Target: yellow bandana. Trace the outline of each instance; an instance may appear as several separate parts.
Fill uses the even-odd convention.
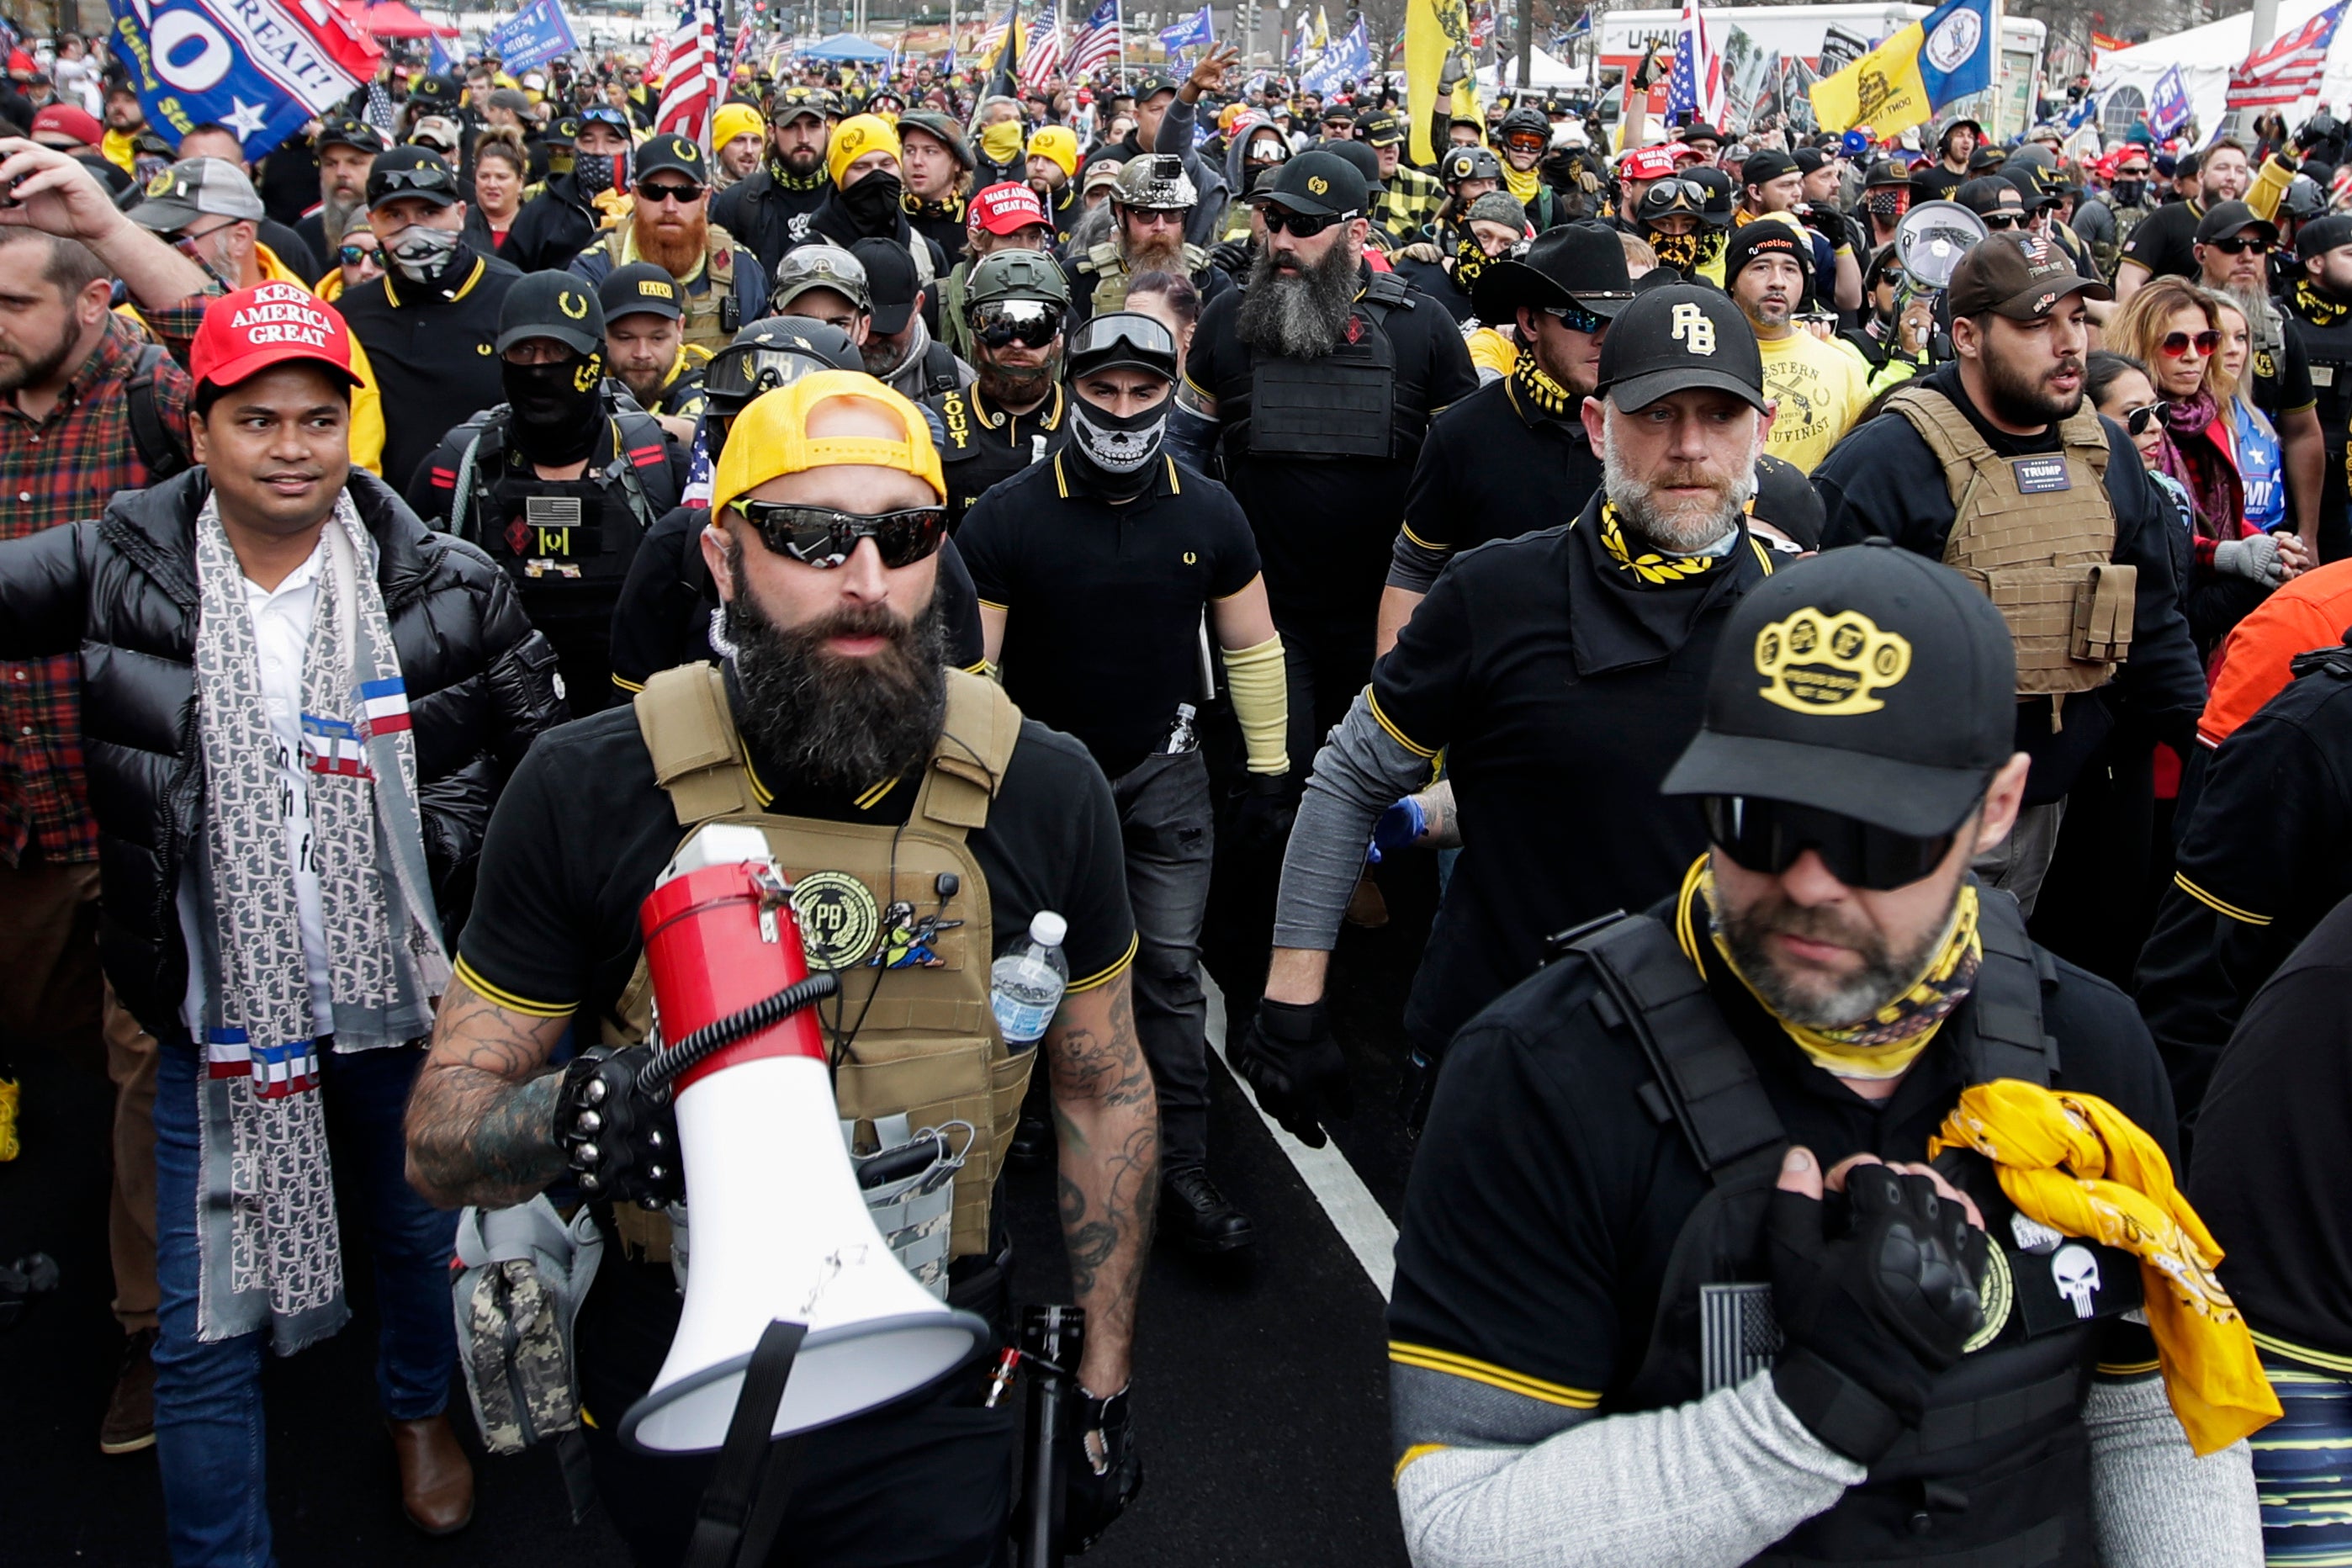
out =
[[[1680,583],[1706,574],[1729,557],[1726,555],[1675,555],[1652,552],[1635,554],[1625,539],[1612,503],[1604,500],[1601,513],[1601,540],[1605,552],[1617,565],[1643,584],[1655,585]],[[1523,366],[1532,364],[1532,354],[1522,354],[1519,363]]]
[[[1532,353],[1519,355],[1512,372],[1513,392],[1522,401],[1544,414],[1561,420],[1576,420],[1582,400],[1561,385],[1538,364]]]
[[[1540,167],[1521,171],[1513,166],[1507,158],[1500,160],[1504,184],[1512,197],[1523,205],[1534,200],[1542,183]]]
[[[2299,312],[2313,324],[2323,327],[2333,325],[2352,308],[2321,293],[2305,276],[2295,282],[2294,301]]]
[[[1918,980],[1860,1025],[1826,1030],[1792,1023],[1774,1014],[1774,1019],[1814,1064],[1840,1078],[1882,1080],[1902,1077],[1935,1037],[1941,1024],[1968,994],[1981,962],[1978,889],[1972,881],[1962,883],[1948,930]],[[1685,900],[1696,891],[1712,912],[1717,901],[1708,859],[1702,855],[1685,880]],[[1713,944],[1725,964],[1770,1013],[1769,1005],[1738,967],[1719,931],[1712,931]]]
[[[1971,1148],[1993,1162],[2003,1192],[2027,1216],[2063,1233],[2126,1250],[2140,1259],[2148,1325],[2156,1341],[2169,1402],[2198,1457],[2209,1456],[2281,1417],[2281,1407],[2264,1375],[2247,1325],[2214,1274],[2223,1254],[2193,1208],[2176,1188],[2168,1163],[2155,1141],[2104,1100],[2007,1079],[1969,1088],[1927,1149],[1930,1159],[1948,1148]]]

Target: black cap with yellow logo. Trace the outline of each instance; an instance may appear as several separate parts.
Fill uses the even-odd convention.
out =
[[[1601,391],[1620,412],[1634,413],[1674,393],[1707,388],[1733,394],[1762,412],[1766,403],[1760,350],[1743,313],[1721,289],[1706,285],[1678,282],[1639,290],[1633,301],[1616,311],[1602,349],[1598,373]]]
[[[517,342],[543,337],[562,342],[582,354],[601,353],[605,333],[605,316],[594,291],[584,280],[569,272],[541,271],[530,273],[513,284],[502,301],[496,349],[501,354]]]
[[[1910,836],[1950,833],[1982,795],[1991,776],[2014,752],[2016,666],[2011,635],[2000,613],[1958,572],[1874,539],[1868,546],[1836,550],[1780,571],[1735,606],[1715,654],[1701,730],[1661,785],[1667,796],[1744,796],[1802,804]]]
[[[672,320],[682,320],[681,290],[670,274],[656,263],[640,261],[616,268],[604,279],[598,289],[599,301],[608,323],[632,314],[652,313]]]

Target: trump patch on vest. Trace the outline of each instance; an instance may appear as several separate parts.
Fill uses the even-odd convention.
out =
[[[2066,460],[2061,456],[2012,458],[2012,467],[2020,492],[2026,495],[2065,490],[2072,489]]]

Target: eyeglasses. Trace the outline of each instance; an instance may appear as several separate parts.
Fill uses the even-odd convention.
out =
[[[2121,416],[2129,435],[2136,438],[2145,434],[2150,423],[2161,414],[2165,406],[2161,400],[2126,410]]]
[[[168,242],[184,255],[194,256],[196,242],[232,227],[238,220],[233,219],[202,230],[184,230],[171,236]]]
[[[1118,209],[1138,226],[1146,227],[1181,226],[1188,215],[1187,209],[1148,208],[1121,203]]]
[[[2177,359],[2186,356],[2193,350],[2198,357],[2210,357],[2219,349],[2222,334],[2217,330],[2207,330],[2194,334],[2178,331],[2168,334],[2157,345],[2165,357]]]
[[[1338,224],[1351,220],[1360,215],[1353,211],[1317,216],[1298,214],[1266,202],[1261,205],[1268,233],[1287,233],[1298,238],[1313,237]]]
[[[679,205],[688,205],[701,199],[706,188],[700,184],[656,184],[647,180],[635,186],[637,196],[649,204],[675,203]]]
[[[425,166],[380,170],[371,174],[372,200],[380,199],[383,195],[405,191],[447,196],[451,190],[451,178],[446,167]]]
[[[2025,215],[2016,212],[1997,211],[1980,216],[1989,231],[2014,230],[2024,226],[2028,220]]]
[[[2209,242],[2211,246],[2226,254],[2233,256],[2243,254],[2250,251],[2258,255],[2267,254],[2273,247],[2272,243],[2263,239],[2231,237]]]
[[[1809,849],[1818,854],[1830,873],[1847,887],[1885,892],[1920,881],[1942,863],[1953,846],[1958,830],[1927,836],[1904,834],[1821,808],[1755,797],[1709,796],[1701,801],[1709,837],[1735,863],[1753,873],[1776,876],[1786,872]]]
[[[373,263],[380,268],[384,265],[384,255],[380,247],[362,245],[345,244],[339,248],[340,262],[345,266],[355,266],[363,263]]]
[[[857,514],[823,507],[739,498],[728,504],[756,530],[767,549],[819,569],[833,569],[846,563],[861,540],[873,539],[885,568],[898,570],[935,554],[946,536],[947,511],[944,507],[923,507],[877,514]]]
[[[1029,348],[1044,348],[1063,330],[1064,309],[1049,301],[1028,300],[990,300],[971,308],[971,327],[981,343],[989,348],[1003,348],[1016,342]]]
[[[1591,335],[1600,335],[1610,324],[1607,320],[1577,304],[1539,307],[1543,313],[1556,318],[1570,331]]]

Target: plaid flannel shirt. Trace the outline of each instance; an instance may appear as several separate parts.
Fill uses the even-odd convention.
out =
[[[1402,162],[1372,201],[1370,216],[1375,228],[1388,236],[1388,248],[1396,249],[1428,237],[1446,194],[1443,184],[1433,176]]]
[[[47,416],[37,422],[21,411],[13,396],[0,396],[0,539],[18,539],[47,528],[98,516],[117,489],[144,488],[151,480],[131,434],[126,390],[145,338],[137,321],[110,311],[107,331]],[[0,863],[89,861],[98,858],[97,827],[87,796],[78,652],[25,661],[0,661]],[[168,310],[144,311],[145,322],[175,356],[159,363],[154,383],[158,413],[185,450],[191,380],[181,364],[208,301],[199,295]]]

